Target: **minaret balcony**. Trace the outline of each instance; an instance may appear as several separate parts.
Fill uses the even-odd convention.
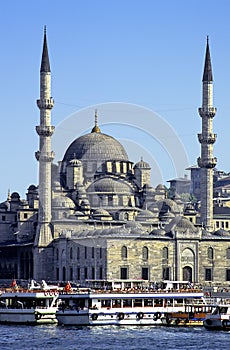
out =
[[[200,168],[212,169],[216,166],[217,162],[217,158],[216,157],[210,158],[202,158],[200,157],[197,159],[198,165]]]
[[[43,136],[48,137],[53,135],[55,128],[54,126],[47,126],[43,125],[45,126],[36,126],[36,130],[38,135],[41,136]]]
[[[52,109],[54,105],[54,100],[52,97],[48,99],[41,99],[37,100],[37,105],[39,109]]]
[[[217,109],[214,107],[201,107],[203,108],[199,108],[198,110],[201,117],[213,118],[215,116]]]
[[[52,162],[55,157],[55,153],[53,151],[49,152],[45,152],[45,153],[38,151],[36,153],[35,151],[35,156],[38,161],[47,162]]]
[[[198,134],[198,139],[201,144],[214,144],[216,142],[217,134],[211,133],[207,134],[209,135]]]

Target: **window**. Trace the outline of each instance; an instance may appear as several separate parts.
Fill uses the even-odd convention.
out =
[[[126,246],[122,246],[121,251],[121,258],[123,259],[127,259],[128,254],[127,249],[127,247]]]
[[[229,222],[226,221],[225,224],[226,229],[230,228],[229,227]]]
[[[24,219],[27,219],[28,218],[28,214],[26,213],[24,213]]]
[[[6,216],[4,214],[2,217],[2,221],[6,221]]]
[[[121,267],[120,272],[120,278],[123,279],[128,279],[128,268],[126,267]]]
[[[214,252],[212,247],[209,247],[207,252],[208,256],[208,259],[213,259],[214,257]]]
[[[205,271],[205,280],[208,281],[212,281],[212,269],[210,268],[206,268]]]
[[[163,267],[162,276],[163,280],[170,280],[170,268],[168,267]]]
[[[224,230],[224,221],[221,221],[221,226]]]
[[[227,248],[226,253],[227,260],[228,259],[230,259],[230,248]]]
[[[85,247],[85,259],[87,259],[87,247]]]
[[[219,221],[217,221],[216,224],[216,228],[219,228]]]
[[[164,247],[162,253],[163,260],[164,259],[168,259],[168,248],[166,247]]]
[[[143,260],[148,260],[148,249],[145,245],[142,250],[142,256]]]
[[[74,268],[70,267],[70,274],[69,278],[72,282],[73,278],[73,269]]]
[[[80,258],[80,247],[78,245],[77,250],[77,260],[81,259]]]
[[[71,246],[70,251],[70,259],[73,259],[73,251]]]
[[[101,265],[100,267],[99,274],[99,278],[102,279],[103,279],[103,269]]]
[[[77,280],[80,280],[80,267],[77,267]]]
[[[86,266],[84,269],[85,280],[86,279],[88,278],[88,270]]]
[[[149,280],[149,268],[147,267],[143,267],[142,270],[142,279],[145,280]]]
[[[56,258],[58,261],[59,257],[59,249],[57,247],[56,252]]]
[[[230,269],[227,269],[226,272],[226,281],[230,281]]]
[[[95,279],[95,269],[96,268],[92,267],[92,279]]]
[[[59,280],[59,268],[56,268],[56,280]]]
[[[100,259],[102,259],[102,248],[100,246]]]
[[[94,260],[95,251],[94,247],[92,247],[92,257]]]

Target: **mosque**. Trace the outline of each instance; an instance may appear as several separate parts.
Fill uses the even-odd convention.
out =
[[[230,247],[229,216],[213,215],[213,171],[217,161],[213,154],[213,146],[217,137],[212,131],[212,122],[216,112],[213,102],[213,82],[211,60],[208,39],[207,43],[203,77],[202,107],[198,109],[202,122],[202,132],[197,136],[201,146],[201,154],[197,161],[201,176],[200,207],[196,207],[191,203],[184,203],[178,195],[171,199],[167,198],[166,186],[160,184],[154,189],[150,182],[150,165],[142,159],[136,164],[129,160],[125,149],[118,140],[101,132],[96,111],[94,124],[91,132],[77,138],[71,143],[59,165],[53,164],[54,156],[51,145],[51,141],[55,128],[51,123],[51,113],[54,103],[51,93],[51,74],[46,34],[45,30],[40,73],[40,98],[36,101],[40,112],[40,122],[36,129],[39,141],[39,149],[35,155],[38,162],[39,173],[38,186],[32,185],[28,187],[25,199],[21,199],[17,192],[9,193],[7,198],[0,206],[0,279],[31,279],[53,281],[64,281],[69,280],[83,285],[88,281],[110,281],[114,280],[151,282],[166,280],[181,280],[210,285],[211,284],[228,286],[230,282]]]

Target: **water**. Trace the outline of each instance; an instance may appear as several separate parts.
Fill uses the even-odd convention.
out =
[[[10,350],[30,350],[34,349],[63,350],[69,349],[80,350],[100,350],[104,349],[113,350],[150,350],[158,349],[156,350],[193,349],[224,350],[230,348],[229,342],[230,332],[216,331],[208,331],[201,327],[192,328],[180,327],[176,328],[158,327],[118,327],[114,326],[98,327],[86,327],[82,328],[74,327],[42,326],[10,326],[0,325],[0,350]]]

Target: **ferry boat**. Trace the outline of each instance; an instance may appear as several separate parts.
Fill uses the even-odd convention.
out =
[[[73,293],[71,291],[63,294],[59,294],[59,306],[56,314],[57,320],[59,325],[74,325],[76,326],[91,325],[165,325],[164,321],[168,315],[175,313],[185,313],[187,304],[204,305],[205,301],[203,292],[195,290],[177,291],[147,291],[139,290],[95,291],[88,289],[83,289]]]
[[[205,319],[203,323],[204,327],[209,330],[230,330],[230,305],[229,300],[227,301],[226,299],[225,303],[218,304],[211,313],[207,314]]]
[[[56,315],[58,296],[58,291],[53,289],[44,289],[44,290],[31,287],[31,289],[24,290],[14,285],[13,288],[9,288],[5,290],[2,290],[2,294],[0,296],[0,323],[11,324],[28,324],[32,325],[43,324],[57,324]]]

